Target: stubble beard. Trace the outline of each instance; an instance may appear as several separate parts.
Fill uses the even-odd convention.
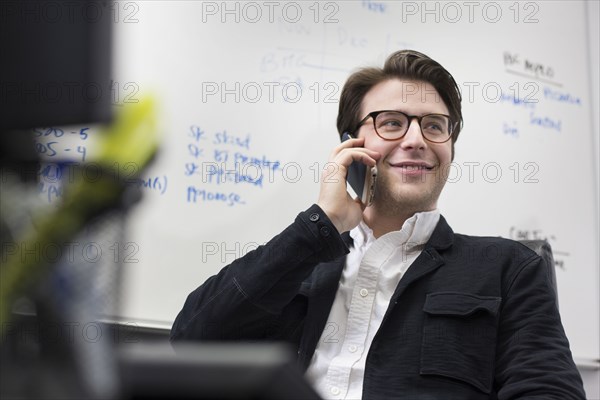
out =
[[[420,177],[409,177],[405,179],[401,178],[389,171],[381,171],[384,173],[379,173],[375,187],[374,199],[373,206],[377,209],[377,213],[382,216],[392,217],[412,215],[418,212],[434,210],[437,206],[437,202],[446,181],[445,177],[433,173]]]

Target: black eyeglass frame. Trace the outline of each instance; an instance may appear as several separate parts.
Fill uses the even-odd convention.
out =
[[[426,141],[433,143],[444,143],[451,139],[453,135],[453,132],[456,126],[456,123],[453,123],[452,119],[449,115],[437,113],[433,113],[427,114],[421,116],[413,115],[409,115],[403,112],[396,110],[380,110],[368,113],[357,125],[354,132],[357,132],[360,128],[367,120],[368,118],[372,118],[373,123],[373,127],[377,135],[382,139],[388,141],[392,141],[401,139],[405,136],[409,129],[412,122],[412,120],[416,118],[418,123],[421,134]],[[400,137],[391,139],[383,137],[377,130],[375,120],[378,115],[387,112],[392,112],[401,114],[406,116],[409,122],[407,126],[406,131]],[[449,134],[448,138],[440,142],[438,141],[433,141],[427,138],[423,133],[421,125],[422,119],[428,116],[433,116],[443,116],[448,118],[449,124]]]

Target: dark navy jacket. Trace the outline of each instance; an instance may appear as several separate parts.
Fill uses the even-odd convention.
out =
[[[504,239],[466,236],[454,233],[441,216],[440,221],[422,252],[399,282],[379,330],[375,336],[367,356],[363,388],[363,399],[449,400],[454,399],[530,399],[551,400],[584,399],[583,384],[573,361],[560,319],[555,294],[542,258],[520,243]],[[282,340],[292,343],[298,350],[298,363],[306,370],[326,323],[351,240],[348,235],[340,235],[320,208],[315,205],[299,214],[295,222],[266,244],[230,264],[189,295],[172,328],[170,340]]]

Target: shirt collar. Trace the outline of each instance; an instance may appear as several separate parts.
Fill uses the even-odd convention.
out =
[[[375,240],[373,232],[362,219],[359,224],[355,228],[350,231],[350,235],[353,241],[353,246],[359,248]]]
[[[406,220],[400,230],[387,233],[377,240],[391,241],[397,245],[405,245],[405,249],[409,251],[413,248],[418,247],[422,247],[430,238],[440,218],[440,213],[438,209],[415,213],[413,216]],[[350,231],[350,235],[353,240],[353,245],[358,248],[364,246],[368,246],[376,240],[371,229],[362,219],[358,226]]]

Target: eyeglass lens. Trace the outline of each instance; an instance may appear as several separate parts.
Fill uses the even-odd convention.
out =
[[[375,122],[375,128],[378,134],[385,138],[391,139],[403,136],[407,131],[410,124],[409,118],[406,114],[399,112],[384,112],[377,115]],[[448,139],[450,135],[450,123],[449,118],[443,115],[433,114],[420,117],[420,127],[425,138],[433,142],[442,142]]]

